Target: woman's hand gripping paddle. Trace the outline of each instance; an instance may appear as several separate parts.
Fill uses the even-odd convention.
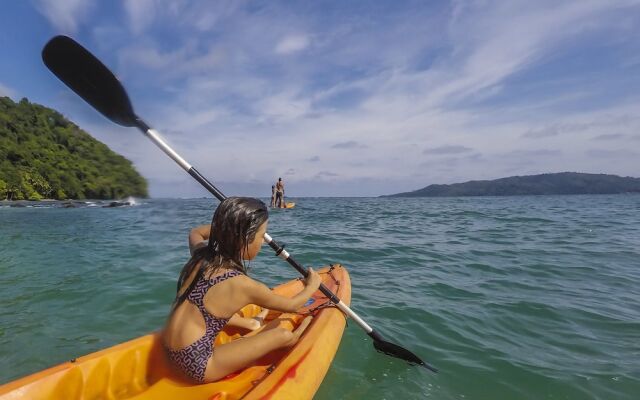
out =
[[[124,87],[109,69],[86,49],[69,37],[63,36],[56,36],[47,43],[42,52],[42,57],[45,64],[58,78],[87,102],[106,117],[117,124],[128,127],[137,127],[170,157],[219,200],[224,200],[226,196],[166,144],[156,131],[150,127],[136,115]],[[420,365],[434,372],[438,371],[409,351],[395,344],[385,341],[378,332],[374,330],[325,286],[321,285],[320,290],[342,311],[354,320],[373,340],[374,347],[379,351],[391,356],[404,360],[414,365]],[[265,240],[278,256],[286,261],[305,277],[308,273],[300,264],[296,262],[286,250],[265,233]]]

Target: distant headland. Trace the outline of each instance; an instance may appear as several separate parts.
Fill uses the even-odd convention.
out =
[[[85,199],[121,199],[129,196],[138,197],[148,197],[147,182],[134,168],[130,161],[114,152],[54,110],[37,104],[31,103],[25,98],[16,104],[8,97],[0,97],[0,200]]]
[[[444,197],[467,196],[506,196],[529,195],[561,195],[584,194],[612,194],[640,192],[640,178],[622,177],[615,175],[566,172],[524,176],[515,176],[492,180],[483,180],[452,184],[433,184],[415,191],[393,194],[380,197]]]

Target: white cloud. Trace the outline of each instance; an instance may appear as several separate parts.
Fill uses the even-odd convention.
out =
[[[296,35],[291,35],[284,38],[278,42],[275,48],[275,52],[278,54],[289,54],[301,51],[308,47],[310,43],[308,36],[307,35]]]
[[[468,100],[492,90],[513,75],[532,67],[537,63],[565,46],[580,34],[600,28],[613,20],[604,17],[606,12],[617,9],[607,2],[595,1],[547,4],[511,2],[485,4],[480,8],[473,2],[458,2],[454,17],[450,21],[449,32],[452,43],[451,55],[445,58],[428,70],[415,72],[398,69],[378,86],[388,95],[371,98],[368,105],[373,108],[383,108],[385,104],[399,102],[399,107],[415,107],[426,108],[448,106],[462,100]]]
[[[235,14],[241,10],[241,2],[230,0],[206,1],[195,1],[155,0],[126,0],[124,5],[129,24],[130,31],[137,35],[143,34],[151,29],[154,24],[171,24],[174,30],[183,29],[187,31],[195,30],[201,32],[207,32],[217,27],[226,20],[231,20]]]
[[[459,145],[445,145],[437,147],[433,148],[430,148],[423,150],[423,154],[432,154],[436,155],[441,154],[439,155],[446,154],[457,154],[464,153],[472,151],[472,149],[468,147]]]
[[[77,31],[80,23],[87,18],[90,12],[95,6],[94,1],[88,0],[35,0],[36,9],[49,20],[53,27],[61,33],[66,33],[71,34]]]
[[[187,45],[174,51],[170,51],[162,53],[156,47],[137,45],[123,49],[119,54],[120,62],[126,64],[153,70],[161,70],[166,69],[171,70],[176,67],[180,67],[185,59],[189,51],[189,46]]]
[[[129,22],[129,29],[135,34],[140,34],[149,28],[153,23],[156,17],[159,8],[162,7],[162,1],[156,0],[126,0],[124,4],[125,9]]]
[[[289,91],[283,91],[266,98],[259,102],[256,106],[257,109],[262,115],[261,121],[287,120],[298,119],[302,117],[310,111],[310,100]]]
[[[210,31],[219,25],[224,20],[233,18],[234,14],[240,11],[241,6],[241,2],[234,0],[218,0],[214,2],[206,1],[200,5],[193,6],[185,15],[185,19],[192,23],[194,27],[201,31]]]

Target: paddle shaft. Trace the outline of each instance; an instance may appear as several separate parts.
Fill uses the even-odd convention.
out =
[[[136,118],[136,126],[164,152],[178,164],[182,168],[220,201],[226,200],[226,196],[177,153],[162,139],[158,132],[150,127],[140,118]],[[321,283],[319,289],[327,297],[344,313],[351,318],[370,336],[375,340],[380,340],[380,335],[375,331],[343,302],[329,289],[325,285]],[[281,246],[266,232],[264,235],[265,242],[274,250],[276,255],[286,261],[305,277],[309,274],[306,269],[301,265]]]

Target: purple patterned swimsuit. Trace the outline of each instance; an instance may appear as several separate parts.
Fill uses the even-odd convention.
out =
[[[215,285],[225,280],[243,274],[235,270],[231,270],[211,279],[207,279],[201,276],[193,289],[188,295],[187,300],[198,307],[204,318],[206,329],[204,335],[197,341],[179,350],[172,350],[165,343],[165,348],[170,359],[184,372],[189,376],[199,382],[204,382],[204,376],[208,361],[213,354],[215,340],[218,334],[224,327],[230,319],[218,318],[210,314],[205,308],[203,301],[208,290]]]

